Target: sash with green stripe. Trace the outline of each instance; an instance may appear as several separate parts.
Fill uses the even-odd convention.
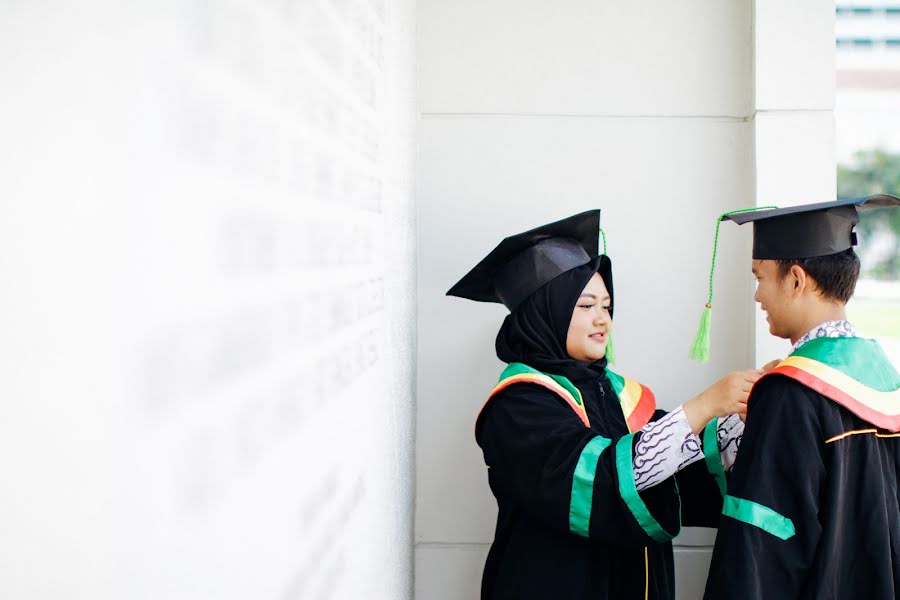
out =
[[[542,386],[557,394],[570,406],[587,428],[591,426],[580,391],[566,377],[543,373],[522,363],[510,363],[502,373],[499,381],[489,395],[488,402],[495,394],[509,386],[518,383],[529,383]],[[619,400],[630,433],[636,431],[648,423],[656,409],[655,397],[650,389],[634,380],[619,375],[607,369],[606,373]]]
[[[656,409],[655,397],[650,389],[634,380],[621,376],[607,369],[606,373],[619,400],[629,431],[633,432],[639,430],[650,421]]]
[[[876,340],[854,337],[838,338],[816,338],[804,344],[764,376],[778,374],[790,377],[841,405],[869,423],[894,432],[900,431],[900,378]]]
[[[566,378],[562,376],[543,373],[522,363],[510,363],[501,374],[500,379],[491,392],[485,405],[499,392],[509,386],[518,383],[529,383],[544,387],[560,396],[573,410],[579,417],[586,427],[591,427],[580,391]]]

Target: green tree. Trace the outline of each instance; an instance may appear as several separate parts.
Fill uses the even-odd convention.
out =
[[[888,193],[900,196],[900,153],[892,153],[879,148],[857,151],[849,165],[837,164],[837,189],[839,198],[859,197],[879,193]],[[867,268],[866,274],[877,278],[900,279],[900,209],[875,209],[861,212],[860,232],[867,237],[882,234],[892,235],[895,250],[884,260]]]

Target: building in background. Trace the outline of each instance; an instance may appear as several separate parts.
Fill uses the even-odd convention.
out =
[[[835,21],[836,51],[835,59],[836,73],[835,113],[836,117],[836,154],[839,162],[846,162],[860,149],[879,147],[889,151],[900,152],[900,0],[841,0],[836,4]]]
[[[835,149],[838,165],[838,196],[854,196],[880,191],[900,194],[900,0],[842,0],[836,3],[835,14],[836,56],[835,122],[836,126]],[[900,266],[897,261],[900,248],[900,218],[883,212],[879,214],[864,214],[859,228],[861,243],[858,251],[863,263],[863,273],[855,296],[848,307],[849,315],[862,334],[878,338],[895,363],[900,363]]]

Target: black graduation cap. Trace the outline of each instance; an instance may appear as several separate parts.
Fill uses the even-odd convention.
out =
[[[599,256],[600,209],[588,211],[506,238],[446,293],[449,295],[484,302],[502,303],[512,310],[526,298],[541,287],[563,273],[596,260]],[[597,262],[609,292],[612,297],[611,267],[608,258]]]
[[[856,235],[852,228],[859,222],[858,210],[889,207],[900,205],[900,198],[886,193],[870,196],[774,209],[734,213],[722,216],[722,220],[730,220],[740,225],[750,222],[754,223],[753,259],[802,259],[829,255],[844,251],[856,245]]]

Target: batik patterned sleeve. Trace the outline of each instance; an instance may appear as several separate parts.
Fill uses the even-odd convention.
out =
[[[718,419],[717,426],[717,443],[721,461],[726,472],[730,472],[732,468],[737,455],[744,429],[744,423],[738,415],[734,414],[727,417]]]
[[[657,484],[692,464],[704,458],[700,437],[694,434],[682,408],[680,407],[662,418],[647,425],[642,429],[643,434],[635,447],[634,466],[637,489],[642,490]],[[730,471],[736,457],[744,427],[743,422],[737,414],[718,419],[706,427],[716,431],[716,444],[712,447],[712,437],[708,442],[710,446],[709,450],[716,449],[724,471]]]
[[[642,435],[635,445],[633,463],[637,490],[643,490],[658,484],[689,465],[704,458],[699,437],[695,436],[681,406],[658,420],[649,423],[641,429]]]

